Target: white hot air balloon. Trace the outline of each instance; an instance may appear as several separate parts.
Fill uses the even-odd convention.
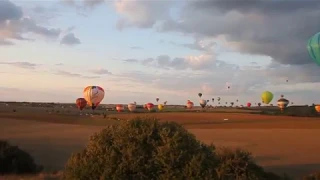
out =
[[[201,107],[204,108],[206,106],[207,102],[207,100],[201,99],[199,102]]]
[[[136,109],[136,104],[134,103],[129,103],[128,106],[128,108],[130,112],[134,112]]]
[[[105,94],[104,89],[98,86],[89,86],[85,88],[83,92],[84,97],[87,102],[88,105],[91,106],[92,110],[94,110],[100,103],[103,99]]]

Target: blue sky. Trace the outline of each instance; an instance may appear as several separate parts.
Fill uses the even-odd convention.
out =
[[[198,102],[197,92],[202,92],[205,99],[220,97],[225,102],[230,102],[239,99],[241,104],[259,102],[262,91],[269,90],[275,93],[274,103],[281,94],[296,103],[312,103],[317,93],[314,88],[320,85],[317,80],[318,74],[310,73],[315,71],[313,66],[308,63],[301,65],[293,63],[284,63],[277,57],[282,57],[281,53],[259,50],[260,45],[252,41],[236,39],[224,32],[213,35],[208,35],[207,30],[214,31],[225,24],[210,26],[210,22],[204,24],[200,27],[193,25],[191,12],[184,9],[192,2],[158,2],[154,4],[147,1],[119,1],[120,5],[113,1],[102,2],[90,7],[88,2],[78,1],[77,5],[68,4],[64,2],[59,1],[33,2],[11,1],[11,6],[24,11],[19,20],[10,17],[10,13],[2,23],[0,18],[0,49],[1,73],[4,78],[1,82],[0,89],[4,101],[34,101],[57,102],[73,102],[77,98],[82,96],[83,88],[89,85],[98,85],[104,88],[106,93],[103,103],[127,103],[135,101],[139,103],[154,102],[156,97],[171,104],[184,104],[189,99]],[[49,36],[50,28],[60,29],[59,33]],[[19,40],[11,34],[18,34],[29,40]],[[33,23],[27,24],[21,18],[29,18]],[[220,22],[231,15],[219,16]],[[73,35],[68,42],[63,42],[64,38]],[[231,84],[231,89],[226,91],[226,83]],[[251,18],[259,15],[244,15],[243,17]],[[300,77],[294,77],[293,72],[299,72]],[[242,37],[254,37],[248,33]]]

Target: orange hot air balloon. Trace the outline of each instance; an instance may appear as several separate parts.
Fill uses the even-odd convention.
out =
[[[87,101],[83,98],[79,98],[76,100],[76,104],[79,110],[81,110],[87,105]]]
[[[251,103],[249,101],[247,104],[247,107],[251,107]]]
[[[148,111],[149,111],[153,110],[154,106],[154,104],[152,103],[147,103],[147,107]]]
[[[318,105],[315,105],[315,109],[319,114],[320,112],[320,104],[316,104]]]
[[[122,112],[124,110],[124,106],[120,104],[118,104],[117,106],[116,104],[116,109],[118,112]]]

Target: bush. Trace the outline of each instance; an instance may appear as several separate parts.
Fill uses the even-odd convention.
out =
[[[320,172],[315,172],[317,173],[313,173],[303,177],[303,180],[320,180]]]
[[[254,161],[252,156],[251,153],[240,149],[232,149],[223,147],[223,148],[218,149],[216,153],[219,158],[219,165],[216,169],[216,174],[217,172],[218,179],[225,180],[245,180],[243,179],[250,180],[273,180],[290,179],[285,176],[281,177],[275,174],[267,172],[264,171],[262,167],[257,165]]]
[[[40,172],[42,169],[42,167],[35,164],[33,159],[31,155],[26,152],[15,146],[10,145],[7,141],[0,140],[0,174],[4,175],[5,174],[31,174]]]
[[[142,118],[138,117],[132,120],[123,121],[118,125],[109,126],[100,132],[92,135],[86,148],[81,152],[72,155],[66,164],[63,179],[92,180],[101,179],[169,179],[231,179],[246,177],[253,179],[266,179],[269,175],[263,169],[253,163],[251,157],[244,153],[224,153],[216,153],[214,145],[206,145],[196,140],[195,136],[191,134],[180,125],[173,122],[169,122],[161,123],[153,118]],[[231,164],[229,161],[230,157],[235,157]],[[243,176],[248,173],[251,176]],[[237,173],[233,176],[229,174]],[[275,174],[273,177],[279,178]],[[238,157],[240,155],[240,162]]]

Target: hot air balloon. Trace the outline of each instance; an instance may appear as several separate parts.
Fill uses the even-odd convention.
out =
[[[164,105],[163,104],[159,104],[158,106],[158,110],[161,111],[164,109]]]
[[[149,109],[147,108],[147,104],[148,103],[144,104],[143,108],[145,109]]]
[[[118,104],[117,106],[116,104],[116,109],[118,112],[122,112],[124,110],[124,106],[120,104]]]
[[[233,106],[234,104],[234,102],[230,102],[230,105]]]
[[[189,100],[188,101],[186,105],[187,109],[192,109],[194,105],[194,103]]]
[[[76,100],[76,104],[79,110],[82,111],[85,106],[86,106],[87,102],[84,98],[79,98]]]
[[[147,107],[148,111],[152,111],[154,107],[154,104],[152,103],[147,103]]]
[[[167,103],[167,101],[166,101],[162,104],[166,105]]]
[[[202,93],[198,93],[198,95],[201,99],[202,96]]]
[[[319,114],[320,112],[320,104],[316,104],[318,105],[315,105],[315,109]]]
[[[206,100],[208,104],[209,101],[210,100]]]
[[[281,97],[277,102],[278,107],[280,108],[281,112],[283,112],[283,109],[286,108],[289,103],[289,101],[282,96],[284,95],[281,95]]]
[[[128,108],[130,112],[134,112],[136,109],[136,103],[129,103],[128,106]]]
[[[94,110],[100,103],[103,100],[105,92],[104,93],[104,89],[98,86],[89,86],[85,88],[83,92],[84,97],[87,102],[88,105],[91,106],[92,110]]]
[[[199,102],[201,107],[204,108],[206,106],[207,102],[206,100],[201,99]]]
[[[219,96],[217,100],[220,101],[221,98]]]
[[[214,102],[214,98],[212,98],[212,102]]]
[[[310,56],[315,62],[316,64],[320,66],[320,40],[319,42],[320,36],[320,32],[317,33],[310,38],[307,45],[307,49]]]
[[[259,108],[261,105],[260,101],[258,104]]]
[[[268,91],[264,91],[261,95],[262,101],[263,103],[268,104],[272,101],[273,97],[273,94],[272,93]]]
[[[251,107],[251,103],[249,101],[247,104],[247,107]]]
[[[158,96],[156,99],[157,103],[159,100]]]

